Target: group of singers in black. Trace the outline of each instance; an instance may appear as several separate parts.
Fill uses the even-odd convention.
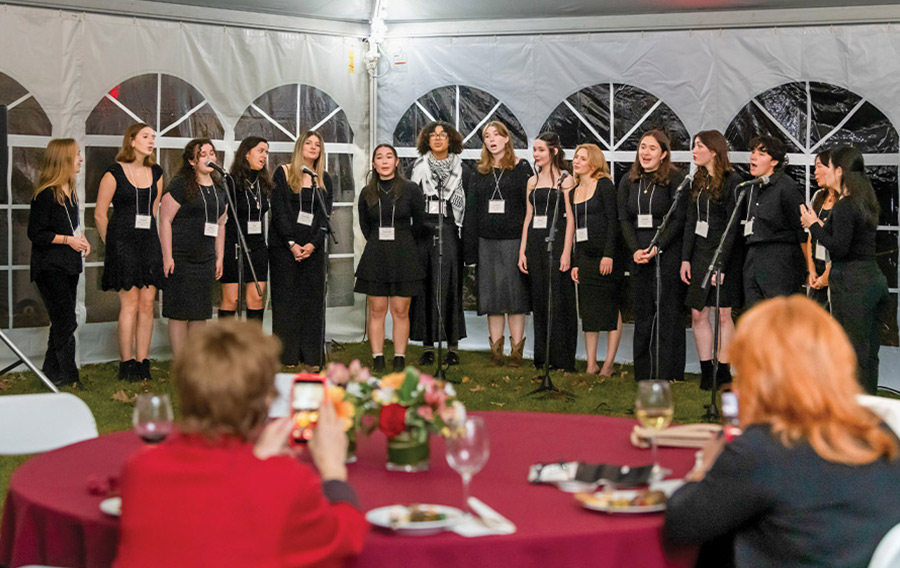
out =
[[[750,182],[744,182],[730,163],[726,138],[716,130],[701,131],[692,139],[695,174],[689,183],[672,163],[669,137],[657,128],[642,134],[633,164],[615,188],[603,151],[595,144],[579,144],[569,164],[555,132],[539,134],[533,145],[534,167],[516,157],[507,127],[499,120],[483,127],[481,158],[471,172],[462,165],[463,137],[447,122],[427,124],[416,140],[419,156],[406,179],[395,147],[383,143],[373,150],[371,169],[358,201],[359,226],[366,242],[356,273],[355,291],[367,295],[367,329],[376,373],[384,370],[385,317],[390,310],[393,323],[393,369],[403,369],[408,339],[424,342],[421,366],[435,364],[435,342],[447,343],[446,364],[459,363],[458,342],[466,336],[463,302],[464,265],[475,265],[478,314],[487,315],[492,365],[522,366],[527,314],[534,313],[534,365],[574,371],[579,313],[585,338],[589,372],[610,376],[622,331],[625,271],[632,273],[635,379],[683,380],[685,361],[684,306],[689,307],[704,389],[731,381],[726,349],[734,330],[732,310],[770,297],[797,293],[806,282],[810,294],[829,306],[856,348],[860,382],[869,393],[877,388],[880,320],[888,301],[886,280],[874,260],[879,206],[859,152],[848,145],[818,154],[814,166],[819,190],[807,207],[799,185],[785,173],[786,147],[779,139],[763,135],[750,141]],[[118,323],[121,379],[150,379],[149,353],[156,291],[165,288],[162,313],[168,319],[172,354],[177,354],[191,328],[212,317],[215,281],[223,283],[218,317],[235,316],[239,294],[238,264],[242,261],[248,319],[261,320],[270,268],[274,332],[284,344],[282,364],[320,366],[323,362],[327,221],[332,208],[333,181],[325,169],[324,140],[315,130],[298,137],[290,162],[269,173],[267,140],[251,136],[241,141],[231,168],[233,191],[222,181],[212,140],[195,138],[184,148],[181,169],[163,193],[163,171],[154,161],[155,132],[147,124],[134,124],[125,133],[120,151],[100,182],[94,221],[106,249],[102,289],[117,291],[121,305]],[[52,326],[43,371],[56,385],[75,383],[75,290],[89,244],[82,233],[74,181],[82,161],[76,141],[61,138],[50,142],[32,202],[28,233],[32,243],[31,275],[47,307]],[[703,281],[721,242],[720,273],[704,287]],[[602,368],[596,359],[600,332],[608,332],[606,356]],[[717,377],[713,376],[714,327],[719,338]],[[508,360],[504,352],[506,327],[511,335]],[[238,230],[247,246],[239,260]],[[710,320],[718,300],[718,326]],[[725,232],[733,212],[737,221]]]

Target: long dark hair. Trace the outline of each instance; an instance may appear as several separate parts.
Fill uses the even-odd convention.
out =
[[[658,128],[654,128],[645,132],[639,140],[638,147],[636,151],[635,159],[629,171],[629,179],[632,183],[638,181],[645,172],[640,163],[639,150],[640,144],[646,137],[653,137],[659,145],[664,154],[658,168],[654,173],[652,181],[660,186],[665,186],[669,184],[672,171],[674,168],[671,161],[671,146],[669,137],[664,131]]]
[[[539,134],[536,140],[540,140],[547,144],[550,154],[551,161],[550,165],[552,178],[552,170],[555,168],[560,174],[564,171],[570,172],[571,169],[568,162],[565,160],[564,153],[559,137],[555,132],[548,131]],[[534,168],[539,172],[540,168]]]
[[[830,163],[832,168],[840,167],[842,171],[841,187],[842,199],[847,199],[864,213],[867,224],[872,228],[877,228],[880,212],[880,207],[872,185],[865,172],[865,166],[863,156],[856,148],[849,146],[840,146],[831,152]]]
[[[182,164],[177,175],[183,178],[186,184],[185,193],[185,200],[188,202],[194,201],[200,193],[200,188],[195,170],[193,166],[190,162],[198,159],[198,155],[203,146],[209,144],[215,152],[215,147],[211,140],[207,138],[200,138],[189,141],[182,154]],[[215,171],[210,175],[212,175],[214,183],[218,186],[219,180]]]
[[[717,130],[706,130],[696,134],[694,139],[699,141],[716,155],[711,173],[704,167],[698,167],[692,186],[692,197],[696,199],[701,190],[709,189],[710,199],[718,201],[722,198],[724,179],[733,170],[728,154],[728,143],[724,136]]]
[[[367,182],[362,194],[369,206],[373,206],[377,204],[379,200],[379,189],[380,177],[373,167],[370,171],[367,177]],[[392,184],[392,197],[395,204],[402,194],[403,184],[406,180],[399,165],[395,169],[394,178],[390,180]],[[390,150],[397,160],[398,156],[397,150],[391,144],[383,143],[376,146],[372,154],[372,163],[374,160],[375,156],[379,149],[386,148]]]
[[[268,164],[261,170],[257,172],[251,169],[247,157],[248,153],[258,145],[264,142],[268,147],[268,141],[262,137],[256,136],[249,136],[242,140],[235,154],[233,163],[230,171],[231,175],[234,180],[236,188],[245,189],[252,183],[254,179],[258,180],[260,189],[267,195],[269,195],[272,187],[272,179],[268,168]]]

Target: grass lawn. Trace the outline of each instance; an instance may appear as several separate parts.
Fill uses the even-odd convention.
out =
[[[447,379],[461,381],[456,387],[460,399],[469,409],[480,410],[600,414],[614,416],[633,416],[636,389],[631,366],[618,366],[614,377],[604,379],[584,373],[585,362],[578,362],[579,373],[552,372],[551,377],[555,385],[574,394],[575,398],[527,396],[539,383],[538,374],[528,360],[521,369],[489,367],[489,352],[461,352],[461,365],[452,367]],[[118,362],[84,366],[81,370],[82,388],[64,390],[80,396],[91,409],[101,434],[130,429],[134,398],[139,392],[174,393],[173,385],[168,381],[169,361],[154,361],[152,365],[153,382],[131,383],[117,381]],[[675,404],[675,423],[701,422],[710,393],[699,390],[699,375],[688,375],[686,382],[672,385]],[[0,395],[50,392],[31,372],[10,374],[0,379]],[[365,365],[370,365],[370,351],[367,343],[343,344],[332,353],[332,360],[347,363],[358,357]],[[27,456],[5,457],[0,457],[0,507],[6,496],[9,478],[16,467],[26,460]],[[408,355],[410,364],[416,364],[422,348],[411,346]],[[176,418],[179,412],[177,399],[172,396]],[[389,344],[385,353],[392,354]]]

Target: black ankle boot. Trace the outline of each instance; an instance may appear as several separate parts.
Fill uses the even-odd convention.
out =
[[[137,364],[136,359],[132,359],[125,361],[119,361],[118,379],[132,381],[132,377],[134,374],[134,369]]]
[[[383,355],[378,355],[373,358],[373,367],[372,371],[376,373],[380,373],[384,371],[386,366],[385,359]]]
[[[138,364],[138,373],[140,380],[152,380],[151,372],[150,367],[150,363],[149,359],[144,359]]]
[[[707,360],[705,361],[700,361],[701,373],[700,389],[707,391],[711,390],[713,386],[713,364],[711,360]]]
[[[236,310],[225,310],[219,309],[218,312],[218,318],[221,319],[230,318],[234,318],[236,314]]]
[[[726,388],[730,390],[732,381],[732,377],[731,373],[730,364],[720,362],[718,368],[716,377],[717,379],[717,388],[720,390]]]
[[[393,372],[399,372],[404,370],[406,365],[405,364],[405,355],[395,355],[393,362]]]
[[[264,309],[255,310],[251,309],[247,309],[247,321],[254,320],[262,323],[264,315]]]

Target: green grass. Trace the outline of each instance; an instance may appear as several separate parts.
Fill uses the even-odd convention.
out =
[[[526,396],[539,385],[538,373],[528,360],[521,369],[489,367],[489,352],[460,352],[462,365],[452,367],[447,376],[448,380],[461,381],[455,387],[461,401],[471,410],[487,410],[597,414],[632,417],[636,390],[632,366],[617,366],[615,376],[605,379],[585,373],[586,363],[578,362],[579,373],[551,372],[554,385],[575,394],[571,401],[559,396]],[[71,392],[83,399],[93,412],[100,434],[130,429],[134,396],[142,392],[149,392],[174,394],[174,389],[168,377],[169,361],[154,361],[152,366],[153,382],[129,383],[117,380],[117,362],[84,366],[81,370],[82,385],[79,389],[65,388],[65,392]],[[687,375],[688,381],[672,385],[675,404],[675,423],[701,422],[710,393],[699,390],[699,376]],[[50,392],[31,372],[10,374],[0,379],[0,395]],[[357,358],[367,367],[371,362],[368,344],[354,343],[341,345],[332,352],[332,360],[347,363]],[[29,456],[0,457],[0,507],[5,499],[10,475]],[[416,364],[422,348],[411,346],[408,351],[408,362]],[[172,396],[176,417],[178,416],[177,398]],[[392,354],[392,347],[388,345],[385,353]]]

